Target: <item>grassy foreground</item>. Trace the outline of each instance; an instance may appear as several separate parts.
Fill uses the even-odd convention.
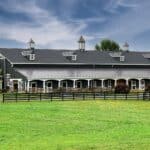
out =
[[[150,149],[150,102],[138,101],[114,101],[108,100],[104,101],[82,101],[60,102],[30,102],[10,103],[0,104],[0,149],[3,150],[114,150],[120,149],[123,150],[128,150],[132,149],[137,150],[146,150]]]

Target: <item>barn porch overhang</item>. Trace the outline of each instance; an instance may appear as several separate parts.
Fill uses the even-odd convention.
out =
[[[27,84],[26,90],[29,92],[50,92],[54,90],[55,89],[61,89],[59,88],[66,89],[90,89],[94,88],[109,89],[113,89],[118,85],[123,84],[129,86],[131,90],[143,90],[148,86],[150,85],[150,78],[148,79],[140,79],[142,78],[136,79],[121,79],[117,78],[119,79],[59,79],[51,80],[53,79],[47,80],[31,80],[27,81],[26,86]]]

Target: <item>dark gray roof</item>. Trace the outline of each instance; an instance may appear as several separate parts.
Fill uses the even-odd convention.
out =
[[[145,65],[150,65],[150,59],[146,58],[144,58],[143,54],[150,54],[150,52],[138,52],[134,51],[128,52],[126,51],[122,52],[122,56],[125,56],[125,61],[121,62],[118,58],[111,57],[109,53],[111,52],[93,51],[82,51],[76,50],[73,52],[77,55],[77,59],[76,61],[72,61],[66,58],[62,53],[68,50],[56,50],[36,49],[35,52],[36,58],[34,61],[30,61],[21,54],[22,50],[23,51],[28,49],[12,49],[0,48],[0,53],[6,57],[12,64],[55,64],[91,64],[108,65],[112,64],[111,65],[115,64],[118,65],[126,64],[124,65],[140,65],[138,64]]]

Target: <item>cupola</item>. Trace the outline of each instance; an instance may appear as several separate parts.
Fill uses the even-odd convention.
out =
[[[29,42],[29,49],[34,50],[35,48],[35,43],[33,39],[31,38]]]
[[[79,44],[79,50],[81,51],[85,51],[85,38],[84,40],[83,36],[81,36],[78,42]]]
[[[126,41],[125,44],[123,46],[123,50],[125,51],[129,51],[129,45]]]
[[[35,59],[35,43],[32,38],[31,38],[29,42],[28,41],[29,46],[29,49],[27,50],[25,50],[21,52],[23,54],[21,55],[25,57],[30,61],[34,61]]]

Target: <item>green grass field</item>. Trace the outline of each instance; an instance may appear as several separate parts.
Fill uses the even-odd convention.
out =
[[[146,150],[150,149],[150,102],[142,101],[124,101],[118,100],[114,101],[108,100],[103,100],[99,101],[87,101],[55,102],[28,102],[8,103],[0,104],[0,150],[118,150],[116,149],[123,150]]]

